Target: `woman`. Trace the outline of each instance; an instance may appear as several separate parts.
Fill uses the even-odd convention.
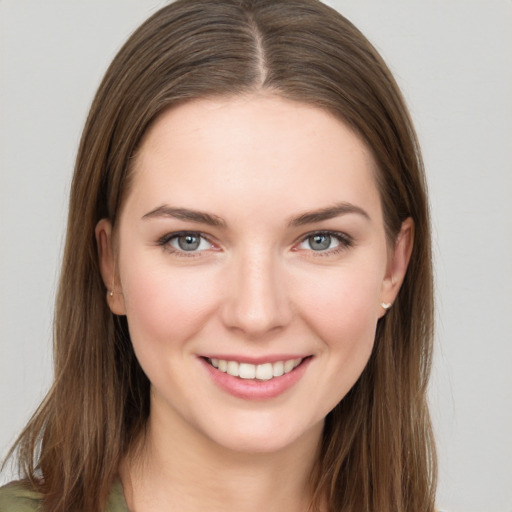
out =
[[[404,102],[385,64],[365,38],[342,16],[317,1],[179,0],[156,13],[133,34],[111,64],[93,103],[81,141],[71,193],[67,237],[55,319],[55,382],[15,446],[25,482],[8,485],[0,493],[1,510],[114,510],[210,510],[433,511],[435,483],[435,458],[426,398],[432,339],[432,284],[428,211],[420,152]]]

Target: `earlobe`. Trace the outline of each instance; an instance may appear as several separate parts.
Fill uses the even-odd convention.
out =
[[[112,312],[117,315],[125,315],[124,298],[117,273],[116,256],[114,248],[114,243],[112,225],[108,219],[105,218],[100,220],[96,226],[95,233],[98,250],[99,265],[103,281],[107,290],[107,302]]]
[[[385,278],[382,285],[381,304],[381,316],[383,316],[395,300],[406,274],[414,243],[414,221],[409,217],[403,222],[399,233],[396,238],[393,250],[390,254]]]

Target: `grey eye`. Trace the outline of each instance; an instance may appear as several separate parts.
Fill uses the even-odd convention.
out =
[[[170,233],[162,237],[157,243],[162,246],[167,248],[171,253],[185,255],[186,252],[190,256],[196,255],[194,253],[199,253],[213,249],[213,246],[206,237],[199,232],[180,232],[176,233]]]
[[[315,251],[322,251],[330,248],[331,244],[331,236],[327,234],[317,234],[310,236],[307,240],[310,248]]]
[[[184,251],[193,251],[199,248],[201,241],[201,237],[197,235],[193,234],[186,234],[176,238],[177,244],[180,249]]]

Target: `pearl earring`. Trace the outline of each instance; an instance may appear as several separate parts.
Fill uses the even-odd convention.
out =
[[[114,258],[113,272],[112,281],[112,287],[110,291],[109,292],[109,297],[113,298],[115,287],[115,280],[116,262]]]
[[[388,310],[390,307],[391,309],[392,303],[389,303],[381,302],[381,306],[384,310]]]

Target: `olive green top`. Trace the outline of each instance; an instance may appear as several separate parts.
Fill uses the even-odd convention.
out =
[[[29,489],[26,484],[19,482],[13,482],[0,488],[0,512],[44,512],[44,508],[41,493]],[[104,512],[129,512],[126,503],[121,483],[118,479],[112,487]],[[443,511],[435,509],[439,512]]]
[[[44,512],[44,507],[41,493],[32,490],[25,484],[21,482],[13,482],[0,488],[0,512]],[[105,512],[129,512],[125,500],[122,486],[119,480],[114,483],[108,498],[107,504],[105,508]]]

